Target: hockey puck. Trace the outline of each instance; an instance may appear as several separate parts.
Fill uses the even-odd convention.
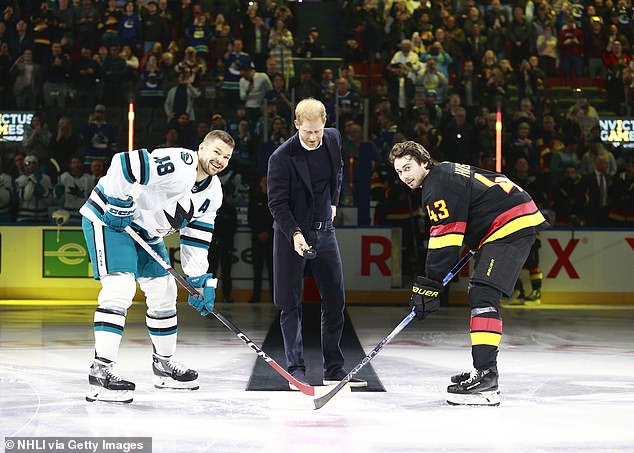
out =
[[[304,250],[303,255],[305,259],[310,260],[315,259],[317,255],[317,252],[313,249],[315,248],[310,247],[309,249]]]

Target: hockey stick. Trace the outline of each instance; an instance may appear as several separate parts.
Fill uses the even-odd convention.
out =
[[[382,340],[374,348],[357,366],[353,369],[331,390],[326,394],[313,400],[315,409],[319,409],[329,402],[351,379],[351,378],[376,356],[384,346],[388,343],[401,331],[409,324],[416,314],[415,310],[413,310]],[[477,251],[471,250],[465,255],[459,261],[444,278],[442,283],[443,287],[455,276]]]
[[[274,360],[258,347],[255,343],[227,318],[215,309],[210,312],[223,324],[245,343],[273,368],[288,381],[294,385],[302,393],[309,396],[317,396],[315,387],[301,382],[296,379]],[[174,269],[155,251],[129,226],[124,229],[129,235],[177,281],[190,295],[199,296],[200,294],[189,282]]]

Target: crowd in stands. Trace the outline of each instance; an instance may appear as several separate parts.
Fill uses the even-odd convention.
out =
[[[293,105],[304,97],[317,97],[327,106],[329,126],[338,127],[344,138],[345,171],[342,202],[355,206],[359,181],[355,170],[360,151],[369,153],[375,169],[371,183],[376,223],[410,226],[412,217],[420,216],[419,203],[404,191],[385,159],[394,142],[410,139],[422,143],[437,160],[448,160],[495,169],[496,110],[503,111],[503,172],[532,195],[556,226],[634,227],[634,153],[625,147],[613,147],[600,138],[599,115],[630,116],[634,109],[634,64],[631,57],[634,29],[632,0],[489,0],[428,0],[416,1],[340,0],[331,24],[307,24],[298,19],[302,2],[223,0],[104,0],[0,0],[0,112],[14,110],[35,112],[20,144],[1,142],[0,215],[1,221],[48,222],[53,209],[64,208],[77,220],[77,209],[107,168],[112,154],[126,148],[127,104],[133,99],[137,110],[137,143],[139,147],[181,146],[195,149],[209,130],[222,128],[234,135],[237,145],[229,170],[222,177],[230,204],[247,207],[250,188],[259,188],[269,154],[293,133]],[[554,82],[566,86],[574,101],[565,106],[551,87]],[[335,27],[336,45],[326,45],[319,31],[325,26]],[[317,57],[332,57],[333,65],[324,65]]]

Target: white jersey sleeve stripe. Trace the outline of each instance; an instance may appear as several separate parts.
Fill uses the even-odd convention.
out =
[[[141,149],[128,152],[124,152],[120,153],[121,165],[123,172],[123,174],[127,182],[131,184],[137,182],[142,185],[147,185],[150,178],[149,159],[149,155],[146,149]]]
[[[181,235],[180,237],[180,241],[181,245],[186,245],[194,247],[204,248],[207,249],[211,246],[211,242],[201,239],[194,237]]]

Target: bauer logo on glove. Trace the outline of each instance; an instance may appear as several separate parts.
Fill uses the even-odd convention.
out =
[[[437,311],[440,305],[440,301],[439,297],[442,286],[439,282],[424,277],[418,276],[416,282],[413,284],[410,305],[416,313],[416,318],[420,320],[424,319],[428,314]]]

